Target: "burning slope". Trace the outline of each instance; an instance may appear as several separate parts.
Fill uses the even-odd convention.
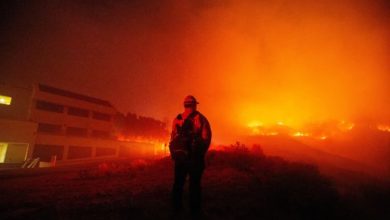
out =
[[[314,123],[314,122],[295,127],[293,127],[281,121],[279,121],[274,124],[265,124],[261,122],[255,121],[248,124],[248,127],[251,131],[252,135],[268,136],[285,135],[293,137],[309,137],[315,139],[321,140],[325,140],[329,138],[341,138],[351,133],[351,132],[358,124],[358,129],[363,127],[371,131],[384,132],[390,133],[390,126],[385,124],[379,124],[357,123],[352,122],[343,120],[337,121],[336,119],[331,121],[320,122]]]
[[[324,123],[310,124],[296,128],[287,125],[281,122],[269,125],[258,123],[252,123],[247,126],[251,134],[241,139],[247,143],[256,144],[260,144],[267,153],[284,157],[289,159],[313,162],[321,167],[328,167],[329,165],[351,170],[358,170],[379,177],[389,178],[390,164],[389,160],[390,156],[390,133],[385,129],[389,126],[382,124],[371,124],[359,122],[354,123],[345,121],[332,121]]]
[[[227,57],[223,63],[223,80],[218,91],[222,90],[229,93],[223,93],[218,97],[223,97],[221,105],[226,109],[227,117],[233,113],[236,118],[231,120],[238,126],[258,120],[266,125],[282,122],[298,132],[297,128],[313,123],[342,119],[348,124],[360,118],[367,118],[377,123],[389,123],[390,117],[388,109],[390,89],[388,85],[389,79],[388,48],[389,27],[385,23],[390,18],[382,10],[389,9],[366,1],[343,1],[339,4],[329,1],[301,1],[298,5],[288,1],[260,2],[254,5],[237,3],[215,11],[217,19],[221,16],[224,20],[217,24],[224,32],[215,46],[222,51],[219,55],[221,60]],[[303,130],[295,136],[307,136]]]

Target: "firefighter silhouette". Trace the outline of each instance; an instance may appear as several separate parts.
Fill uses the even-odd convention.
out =
[[[191,213],[195,215],[200,213],[201,209],[201,180],[203,172],[205,168],[205,156],[210,144],[212,135],[210,125],[206,117],[196,110],[198,103],[194,96],[188,95],[184,100],[184,112],[180,114],[173,120],[171,138],[169,148],[174,164],[174,181],[172,189],[172,200],[174,209],[177,213],[182,210],[182,199],[183,189],[187,176],[189,176],[189,197]]]

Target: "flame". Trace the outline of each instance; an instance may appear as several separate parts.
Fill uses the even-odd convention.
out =
[[[328,137],[324,135],[322,136],[320,136],[319,139],[324,140],[326,140]]]
[[[346,120],[342,120],[338,125],[338,128],[342,131],[348,131],[353,129],[355,125],[354,123],[345,121]]]
[[[388,132],[390,132],[390,125],[380,124],[378,126],[377,124],[377,129],[381,131]]]
[[[311,136],[307,133],[298,131],[299,132],[295,132],[292,136],[297,137],[306,137]]]
[[[254,121],[249,123],[248,122],[248,127],[252,127],[250,128],[256,127],[263,126],[263,123],[262,122]]]
[[[281,126],[285,125],[285,123],[281,121],[278,121],[276,124]]]
[[[150,149],[148,150],[152,151],[154,156],[163,157],[168,155],[169,153],[167,142],[169,140],[163,140],[159,139],[149,138],[137,136],[138,137],[130,136],[118,135],[117,138],[118,141],[130,142],[134,142],[147,143],[152,145],[154,149]]]
[[[288,124],[283,121],[277,121],[273,123],[265,123],[258,121],[253,121],[248,123],[248,127],[251,131],[250,133],[253,135],[270,136],[283,135],[287,135],[294,138],[301,138],[305,137],[320,140],[326,140],[330,137],[336,136],[340,134],[345,133],[352,131],[355,127],[355,123],[345,120],[340,120],[335,122],[329,123],[321,122],[323,123],[316,123],[309,125],[304,125],[296,126]],[[385,125],[378,126],[378,130],[389,131],[390,127]]]

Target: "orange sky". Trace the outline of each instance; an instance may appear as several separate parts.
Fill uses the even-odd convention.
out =
[[[188,94],[192,94],[200,100],[199,110],[209,118],[217,141],[236,135],[239,128],[255,120],[267,123],[283,121],[291,125],[299,125],[306,122],[333,119],[371,118],[386,122],[390,122],[390,81],[389,44],[390,4],[385,1],[355,0],[288,1],[284,0],[264,1],[185,1],[173,0],[164,2],[156,1],[113,2],[109,1],[58,1],[27,3],[17,3],[4,6],[7,10],[2,23],[4,33],[1,38],[3,81],[15,83],[37,81],[110,100],[122,112],[130,111],[170,121],[182,108],[182,99]]]

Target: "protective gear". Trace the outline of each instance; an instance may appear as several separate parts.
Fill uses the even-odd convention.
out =
[[[194,96],[190,95],[189,95],[185,97],[184,101],[184,105],[189,104],[199,104]]]
[[[192,119],[197,114],[196,110],[195,112],[193,112],[183,121],[183,125],[176,124],[176,129],[177,133],[170,143],[169,147],[171,154],[172,158],[176,161],[182,161],[189,160],[191,156],[192,147],[195,143],[195,138]],[[180,113],[177,117],[178,120],[182,120],[182,116]]]
[[[170,151],[172,159],[175,159],[175,146],[180,139],[182,134],[188,135],[187,139],[191,139],[187,143],[188,152],[191,154],[189,158],[191,160],[204,160],[204,157],[209,147],[211,140],[212,135],[209,123],[205,116],[203,116],[200,112],[196,111],[189,115],[185,118],[183,118],[184,114],[178,115],[174,120],[172,126],[171,140],[169,146]]]
[[[174,171],[174,183],[172,189],[172,200],[174,209],[179,211],[182,207],[182,194],[187,175],[189,176],[190,204],[191,212],[195,215],[201,211],[201,180],[205,165],[204,158],[210,144],[212,135],[210,125],[206,117],[194,109],[191,113],[187,112],[178,115],[174,120],[172,126],[171,140],[169,146],[172,158],[175,162]],[[184,129],[190,129],[188,134],[191,140],[187,144],[189,155],[184,160],[178,159],[174,151],[176,142]],[[198,103],[193,96],[187,96],[184,103],[191,103],[193,105]]]
[[[174,209],[178,211],[182,208],[182,198],[183,190],[185,183],[187,175],[189,176],[189,192],[190,190],[189,200],[191,211],[192,213],[196,214],[201,211],[201,179],[203,174],[204,168],[204,164],[194,164],[190,162],[175,162],[174,169],[175,176],[174,177],[174,182],[172,190],[172,197]]]

